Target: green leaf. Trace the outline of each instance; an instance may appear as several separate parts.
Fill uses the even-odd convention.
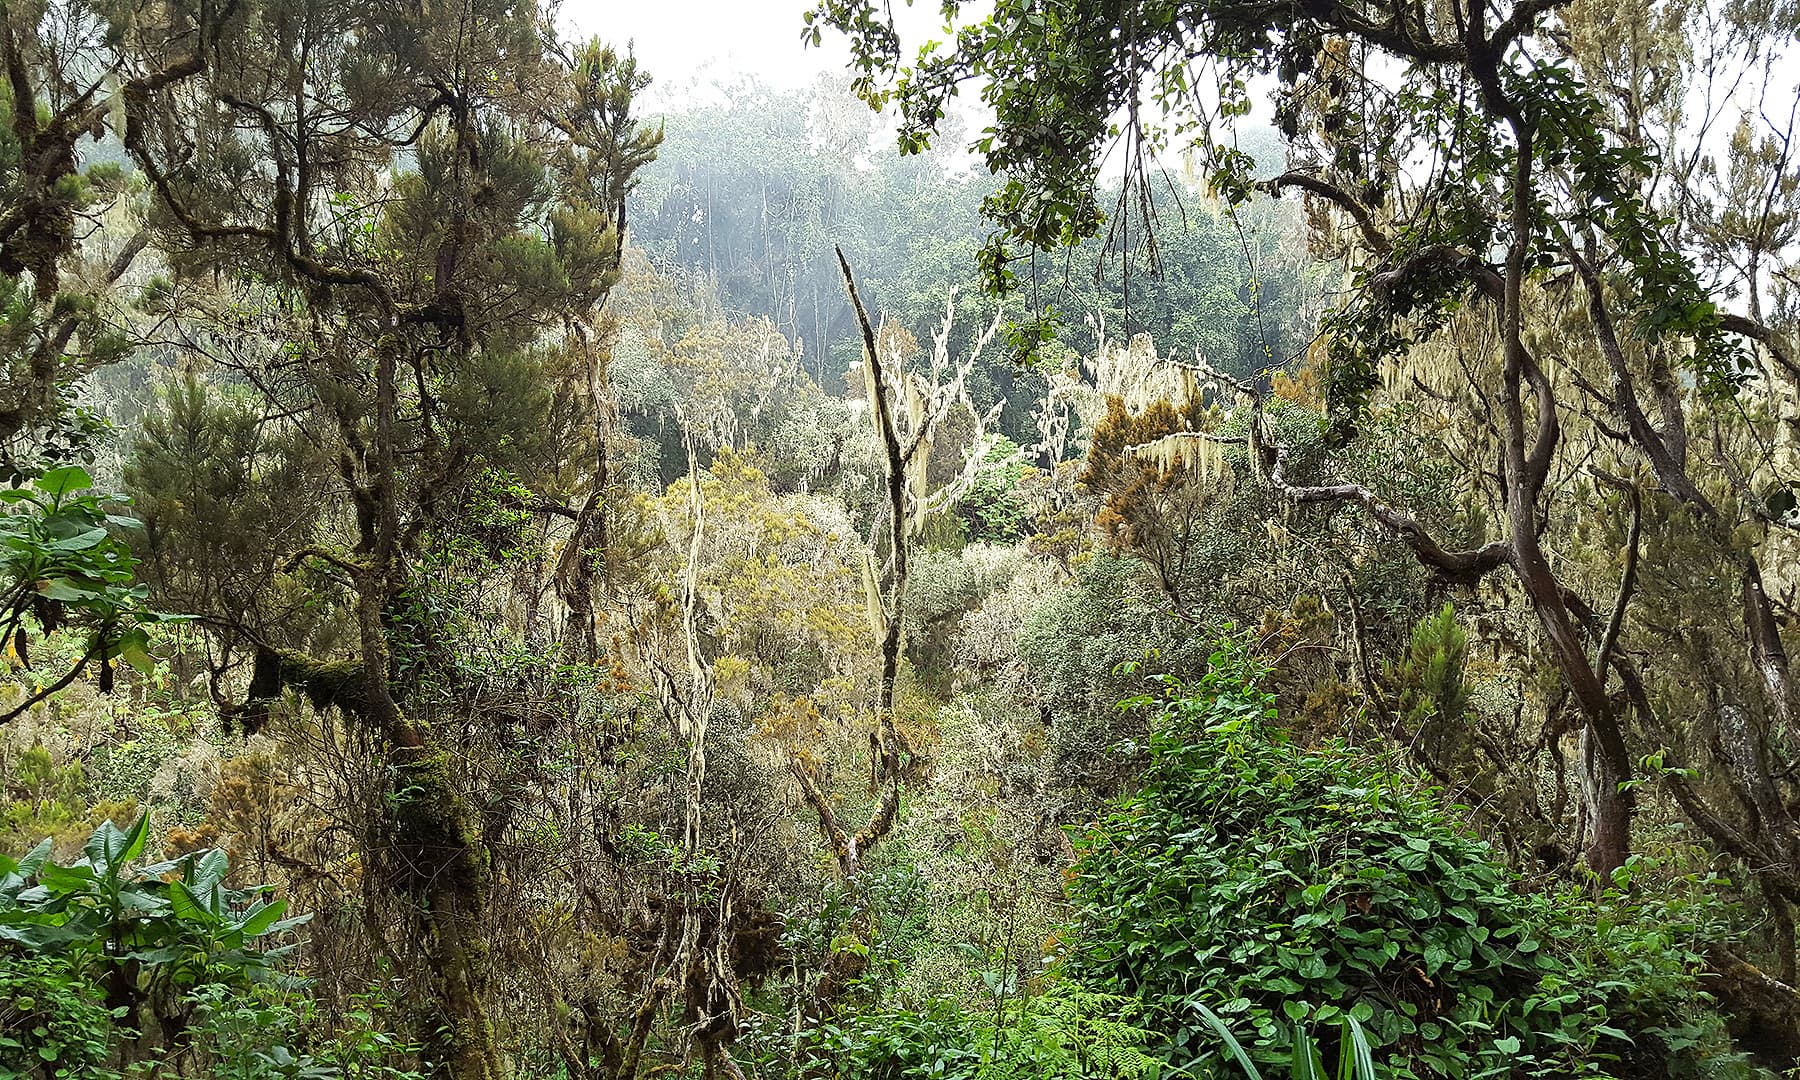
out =
[[[1262,1080],[1261,1074],[1223,1020],[1203,1003],[1193,1001],[1192,1006],[1202,1018],[1219,1036],[1226,1046],[1231,1055],[1243,1069],[1248,1080]]]
[[[83,847],[87,861],[97,870],[105,874],[117,861],[115,852],[123,852],[128,841],[128,835],[120,830],[109,820],[103,820]]]
[[[1353,1054],[1355,1080],[1378,1080],[1373,1060],[1372,1051],[1365,1031],[1354,1015],[1345,1015],[1346,1033],[1345,1044],[1352,1048]],[[1341,1073],[1339,1080],[1351,1080]]]
[[[286,909],[286,901],[272,901],[253,908],[234,929],[241,931],[246,939],[253,939],[269,931]]]
[[[216,921],[207,905],[184,882],[176,881],[171,887],[168,894],[172,912],[179,921],[210,924]]]
[[[0,857],[0,895],[17,888],[38,873],[47,859],[52,849],[52,840],[47,836],[21,859],[16,862],[4,857]]]
[[[84,490],[93,487],[91,475],[79,465],[67,465],[48,470],[34,482],[34,486],[45,493],[58,498],[72,492]]]
[[[38,591],[48,599],[68,603],[79,603],[104,597],[104,592],[59,575],[39,582]]]
[[[189,884],[197,897],[208,897],[226,878],[229,868],[229,860],[226,853],[219,849],[209,849],[196,857],[192,878]]]
[[[108,540],[110,535],[105,528],[91,528],[69,537],[53,541],[46,546],[46,550],[63,553],[89,550]]]
[[[1294,1030],[1294,1039],[1290,1072],[1290,1080],[1323,1080],[1323,1062],[1313,1041],[1302,1027],[1296,1023]]]

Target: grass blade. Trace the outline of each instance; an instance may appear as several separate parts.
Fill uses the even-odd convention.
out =
[[[1261,1074],[1223,1020],[1213,1011],[1202,1003],[1192,1002],[1193,1007],[1225,1043],[1231,1054],[1244,1070],[1249,1080],[1262,1080]]]

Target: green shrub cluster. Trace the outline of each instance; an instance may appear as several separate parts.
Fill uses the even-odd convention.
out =
[[[1024,1080],[1153,1080],[1162,1074],[1162,1061],[1150,1048],[1155,1037],[1131,1022],[1141,1007],[1135,1002],[1085,991],[1061,981],[1046,991],[991,1010],[970,1010],[959,1000],[939,999],[920,1011],[870,1011],[817,1026],[809,1035],[818,1061],[829,1062],[833,1080]]]
[[[412,1059],[417,1051],[385,1034],[377,1020],[378,999],[360,998],[349,1031],[333,1035],[309,1031],[309,1006],[278,966],[290,946],[278,944],[283,934],[305,920],[284,918],[285,903],[264,898],[262,889],[228,889],[229,864],[224,851],[203,851],[160,863],[144,861],[149,817],[141,815],[128,830],[104,821],[88,840],[81,857],[65,865],[53,861],[48,838],[20,859],[0,855],[0,1080],[104,1080],[108,1078],[204,1075],[220,1080],[357,1077],[403,1080],[411,1075],[392,1065]]]
[[[1341,745],[1301,749],[1276,731],[1273,702],[1241,643],[1227,639],[1195,686],[1162,678],[1162,692],[1124,703],[1151,713],[1150,761],[1141,791],[1083,836],[1071,888],[1079,929],[1068,970],[1096,990],[1143,1001],[1148,1022],[1167,1037],[1172,1064],[1207,1074],[1227,1060],[1228,1048],[1206,1014],[1219,1016],[1256,1062],[1285,1069],[1295,1060],[1294,1042],[1316,1036],[1327,1060],[1353,1017],[1392,1077],[1676,1076],[1748,1070],[1725,1053],[1722,1031],[1691,974],[1698,958],[1682,941],[1680,927],[1613,896],[1597,902],[1581,894],[1547,895],[1523,888],[1499,857],[1432,794],[1388,760]]]

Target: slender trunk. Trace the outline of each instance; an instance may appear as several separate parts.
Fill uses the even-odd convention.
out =
[[[449,1080],[510,1080],[511,1071],[500,1050],[485,1007],[492,963],[482,931],[488,892],[487,857],[473,808],[454,782],[452,751],[435,745],[429,730],[408,719],[394,695],[387,613],[400,589],[396,435],[398,343],[390,336],[377,345],[374,466],[358,501],[366,506],[361,547],[366,561],[358,582],[358,614],[366,718],[389,745],[394,844],[384,855],[390,881],[421,912],[423,948],[431,973],[438,1022],[427,1024],[426,1041]]]

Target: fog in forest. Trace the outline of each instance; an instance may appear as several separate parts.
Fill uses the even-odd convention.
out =
[[[1800,687],[1800,4],[1793,0],[1365,0],[608,5],[388,0],[41,0],[0,14],[0,1080],[1175,1080],[1773,1079],[1800,1075]]]

